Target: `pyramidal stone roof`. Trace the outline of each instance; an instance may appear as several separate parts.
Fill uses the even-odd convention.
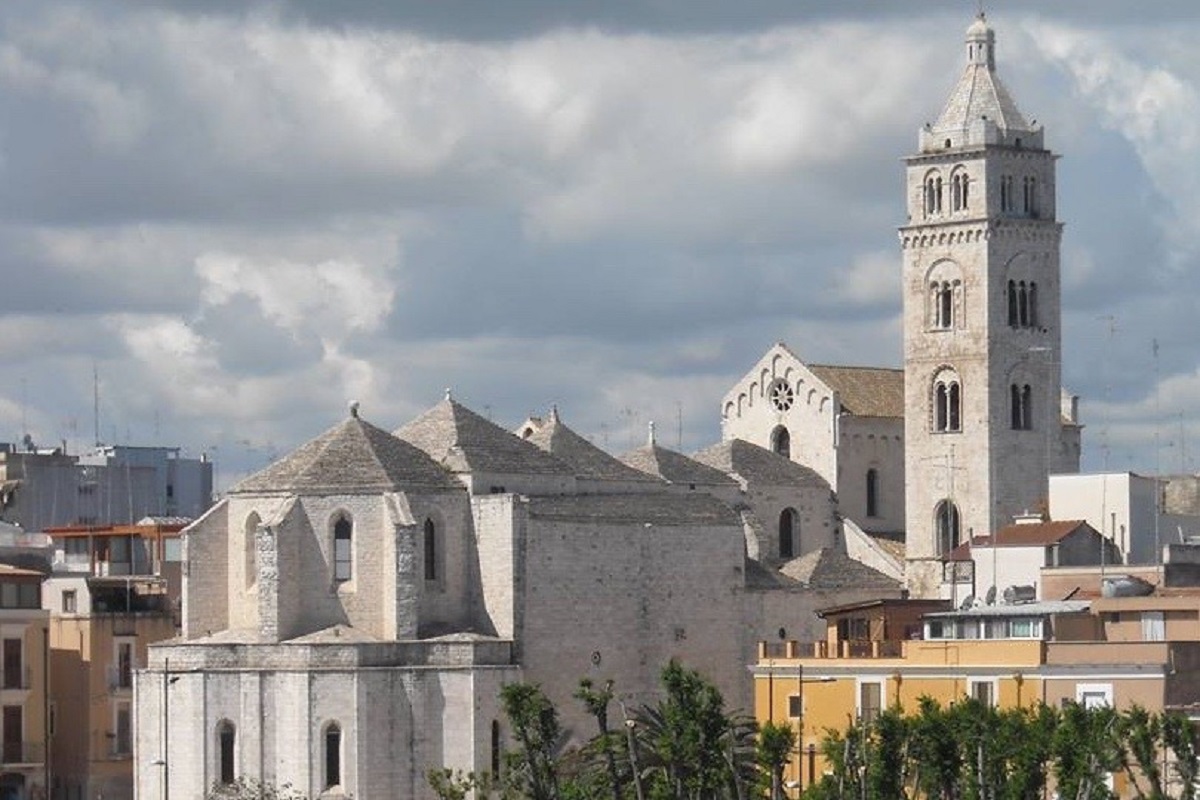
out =
[[[244,479],[231,490],[230,494],[265,493],[350,493],[394,491],[415,488],[440,490],[461,489],[461,485],[425,453],[385,431],[359,418],[355,409],[349,418],[262,470]]]
[[[530,433],[525,440],[550,453],[573,468],[578,476],[592,479],[656,483],[654,477],[624,463],[595,445],[561,422],[557,409],[553,409],[549,417]]]
[[[995,35],[982,13],[967,30],[967,64],[938,120],[930,127],[935,139],[950,138],[955,146],[985,144],[985,137],[978,123],[987,123],[1002,131],[1032,134],[1040,130],[1022,115],[1011,95],[995,71]]]
[[[656,444],[651,433],[649,444],[620,456],[620,460],[631,467],[675,484],[714,486],[738,486],[737,482],[723,471]]]
[[[814,589],[866,589],[899,590],[900,583],[886,575],[850,557],[838,549],[825,547],[812,551],[783,565],[780,569],[781,573]]]
[[[541,474],[573,476],[574,472],[568,465],[536,446],[511,433],[453,400],[448,395],[445,399],[409,423],[395,431],[395,436],[413,445],[453,472],[460,473],[479,471],[498,473]]]
[[[823,487],[828,488],[828,484],[813,470],[767,449],[740,439],[733,439],[718,443],[693,454],[692,459],[728,474],[735,474],[746,480],[772,485]]]

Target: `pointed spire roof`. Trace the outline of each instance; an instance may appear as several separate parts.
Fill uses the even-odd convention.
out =
[[[921,150],[925,152],[952,147],[977,146],[987,144],[1005,144],[1040,149],[1042,129],[1025,119],[995,70],[995,34],[981,12],[967,31],[966,40],[967,64],[935,124],[926,126],[922,132]]]
[[[667,449],[652,442],[647,445],[622,455],[619,459],[629,466],[642,472],[665,480],[674,484],[689,484],[709,486],[739,486],[732,478],[720,470],[702,463],[680,453]]]
[[[447,391],[446,398],[409,423],[395,431],[395,436],[417,447],[448,469],[457,473],[480,471],[499,473],[573,475],[571,468],[545,451],[498,426],[452,399]]]
[[[230,494],[279,493],[370,493],[405,490],[417,488],[438,490],[461,489],[461,485],[422,451],[361,419],[355,405],[348,418],[264,469],[246,478],[231,489]]]
[[[526,436],[525,440],[550,453],[574,469],[579,477],[603,480],[614,480],[656,483],[653,477],[624,463],[595,445],[561,422],[557,408],[553,407],[548,419]]]

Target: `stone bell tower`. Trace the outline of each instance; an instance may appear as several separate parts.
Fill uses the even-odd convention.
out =
[[[920,129],[918,152],[906,159],[907,224],[902,227],[905,395],[907,582],[914,597],[937,596],[942,577],[942,556],[968,537],[989,535],[1023,511],[1036,511],[1045,502],[1048,472],[1078,470],[1078,429],[1070,419],[1066,437],[1061,409],[1060,252],[1061,226],[1056,217],[1055,156],[1045,146],[1042,128],[1022,115],[996,73],[995,34],[981,13],[966,32],[966,66],[937,121]]]

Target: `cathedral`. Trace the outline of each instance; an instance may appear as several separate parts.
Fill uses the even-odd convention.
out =
[[[194,797],[243,777],[295,787],[311,797],[430,797],[424,776],[429,769],[496,770],[508,738],[496,695],[505,682],[540,683],[576,735],[587,736],[586,717],[571,696],[580,678],[612,679],[623,702],[636,705],[652,697],[660,667],[674,657],[707,673],[736,709],[750,707],[749,664],[761,639],[822,637],[816,609],[879,598],[938,595],[943,557],[973,532],[981,535],[1044,502],[1048,472],[1077,470],[1080,429],[1060,385],[1059,224],[1055,217],[1054,160],[1038,127],[1024,118],[995,73],[994,34],[981,16],[967,32],[965,70],[937,121],[920,129],[917,153],[907,159],[906,221],[901,230],[905,364],[899,369],[808,364],[785,344],[775,344],[720,402],[723,441],[690,456],[664,448],[650,431],[645,446],[615,458],[569,427],[555,410],[507,432],[447,395],[424,414],[390,432],[370,422],[355,404],[341,422],[235,487],[184,532],[182,632],[154,648],[135,685],[137,795],[144,798]]]

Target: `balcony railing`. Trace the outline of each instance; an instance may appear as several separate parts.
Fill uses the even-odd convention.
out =
[[[788,641],[778,642],[759,642],[759,660],[780,659],[833,659],[898,658],[903,657],[904,641],[888,640],[843,640],[832,642],[822,640],[809,642]]]
[[[111,665],[106,668],[107,685],[110,691],[119,691],[132,689],[133,675],[134,668],[121,669],[121,667]]]
[[[6,740],[0,743],[0,758],[5,766],[19,764],[38,764],[44,762],[44,742],[10,741]]]
[[[31,688],[32,684],[32,671],[28,664],[18,669],[4,669],[0,670],[0,690],[27,690]]]

